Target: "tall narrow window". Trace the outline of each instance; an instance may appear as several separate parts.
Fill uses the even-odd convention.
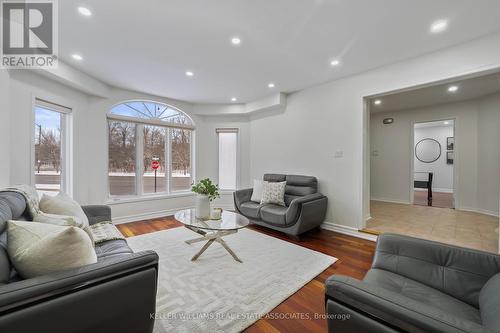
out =
[[[121,121],[116,121],[108,120],[109,166],[109,186],[110,194],[115,195],[132,195],[136,193],[136,156],[135,152],[136,140],[136,125],[132,123]]]
[[[194,125],[190,117],[178,109],[165,104],[148,101],[129,101],[114,106],[107,115],[109,127],[109,192],[112,197],[125,196],[139,196],[160,193],[167,194],[178,191],[189,191],[193,176],[191,163]]]
[[[34,113],[34,163],[33,167],[35,188],[40,192],[53,195],[60,191],[68,192],[69,188],[68,169],[68,163],[64,151],[67,146],[66,137],[67,139],[67,118],[71,110],[64,107],[37,99],[35,104]]]
[[[217,129],[218,137],[218,151],[219,173],[218,182],[221,189],[233,190],[237,188],[238,182],[238,129]]]

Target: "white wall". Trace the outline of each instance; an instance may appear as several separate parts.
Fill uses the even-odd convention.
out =
[[[500,150],[499,146],[500,142],[500,93],[483,99],[479,100],[478,135],[478,183],[477,206],[478,210],[488,214],[499,215],[500,177]]]
[[[10,138],[11,147],[10,152],[10,184],[29,184],[31,180],[31,158],[33,121],[33,102],[36,97],[66,106],[72,109],[73,125],[73,144],[72,148],[73,156],[74,198],[83,204],[88,202],[88,184],[87,163],[89,162],[86,141],[85,143],[87,124],[85,114],[88,107],[88,97],[84,94],[48,79],[42,77],[29,71],[21,70],[11,70],[10,91],[11,101],[10,105],[11,111],[10,125],[11,129]]]
[[[9,161],[10,153],[10,115],[11,111],[9,107],[10,93],[10,80],[8,71],[4,69],[0,69],[0,188],[8,186],[10,181],[10,165]]]
[[[414,172],[426,172],[424,173],[433,172],[433,191],[438,192],[445,192],[449,193],[453,192],[453,165],[447,163],[447,137],[453,137],[453,126],[435,126],[431,127],[415,128],[414,133],[414,146],[421,140],[429,138],[438,141],[441,146],[441,154],[436,161],[429,163],[422,162],[415,157],[414,149],[410,152],[413,154],[414,164]],[[428,176],[426,174],[424,178]]]
[[[364,202],[369,198],[362,193],[364,188],[369,188],[369,178],[364,185],[364,155],[363,144],[365,135],[363,118],[365,105],[363,97],[370,96],[436,81],[500,66],[500,33],[465,44],[354,76],[300,91],[289,96],[284,113],[266,118],[257,119],[251,122],[251,178],[260,178],[264,172],[289,172],[310,174],[319,177],[321,191],[329,197],[329,207],[327,215],[327,221],[350,227],[358,228],[364,226]],[[343,151],[343,158],[334,158],[334,151]]]

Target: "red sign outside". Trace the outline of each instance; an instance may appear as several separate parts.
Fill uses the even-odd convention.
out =
[[[151,166],[153,170],[157,170],[160,166],[160,165],[159,161],[155,160],[154,159],[151,163]]]

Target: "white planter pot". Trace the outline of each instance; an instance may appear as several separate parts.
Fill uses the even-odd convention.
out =
[[[209,219],[210,217],[210,201],[208,196],[206,195],[200,195],[199,193],[196,197],[195,202],[195,214],[197,218],[204,219]]]

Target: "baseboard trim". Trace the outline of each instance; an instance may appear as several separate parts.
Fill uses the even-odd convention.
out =
[[[391,203],[404,204],[410,205],[411,203],[408,201],[396,199],[381,198],[373,197],[369,199],[372,201],[378,201]]]
[[[172,216],[176,212],[180,210],[194,208],[194,205],[189,207],[185,207],[173,209],[164,210],[130,215],[117,217],[113,217],[113,224],[121,224],[139,221],[150,219],[159,218],[167,216]]]
[[[374,235],[361,232],[356,228],[351,227],[337,224],[330,222],[324,222],[321,226],[321,228],[327,230],[336,232],[363,239],[371,241],[376,241],[378,237]]]
[[[432,191],[438,193],[454,193],[453,190],[454,189],[438,188],[433,188]],[[414,191],[422,192],[426,192],[428,191],[427,189],[419,188],[414,188]]]
[[[458,207],[460,208],[455,208],[458,210],[478,213],[495,217],[499,217],[499,213],[497,212],[482,209],[467,207]]]
[[[173,209],[142,213],[138,214],[123,216],[117,217],[113,217],[113,223],[117,225],[127,223],[145,220],[159,218],[174,215],[177,211],[181,210],[194,208],[194,206],[190,206],[186,207],[182,207]],[[234,210],[233,205],[228,204],[226,205],[214,205],[218,208],[222,208],[222,209],[231,211]]]

